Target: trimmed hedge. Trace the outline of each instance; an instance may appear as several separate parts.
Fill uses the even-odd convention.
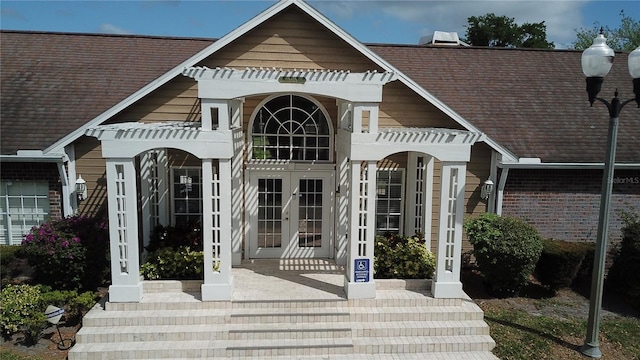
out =
[[[468,219],[464,224],[464,228],[473,247],[473,252],[478,268],[490,290],[494,296],[503,297],[517,296],[521,288],[529,282],[529,278],[534,270],[543,248],[540,236],[535,228],[520,219],[511,217],[503,217],[493,214],[485,213],[476,218]]]
[[[141,265],[141,273],[146,280],[175,279],[183,280],[190,279],[203,279],[204,259],[204,252],[191,250],[188,246],[181,246],[175,249],[169,247],[160,249],[148,255],[148,261]]]
[[[431,279],[435,270],[435,256],[426,248],[425,241],[417,237],[402,237],[395,235],[385,236],[377,236],[374,251],[374,266],[375,278],[382,279],[387,279],[391,278],[400,279]]]
[[[628,302],[633,306],[640,309],[640,216],[635,213],[624,212],[621,214],[625,225],[622,230],[623,236],[619,250],[614,258],[613,264],[608,274],[609,285],[612,285],[625,296]]]
[[[54,305],[65,309],[65,324],[74,324],[79,322],[83,314],[91,308],[96,302],[96,295],[92,292],[87,292],[80,294],[74,290],[54,291],[48,286],[38,285],[13,285],[9,284],[0,291],[0,330],[5,340],[17,333],[22,333],[24,337],[23,344],[30,346],[38,342],[43,330],[49,326],[44,312],[48,305]]]
[[[583,266],[583,263],[587,254],[594,249],[593,243],[576,242],[572,242],[550,239],[542,240],[543,250],[536,266],[535,272],[539,281],[544,285],[549,287],[554,290],[571,286],[576,279]]]

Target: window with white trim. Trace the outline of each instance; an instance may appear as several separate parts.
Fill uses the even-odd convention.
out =
[[[2,181],[0,184],[0,244],[13,245],[17,245],[21,244],[23,236],[27,234],[33,226],[37,226],[49,220],[50,207],[49,196],[49,187],[47,181]]]
[[[379,169],[377,172],[376,217],[376,234],[383,235],[387,233],[398,234],[401,232],[402,222],[403,196],[404,173],[403,169]]]
[[[198,167],[181,167],[179,168],[172,168],[172,212],[174,225],[179,225],[194,224],[202,221],[202,182],[201,169]]]
[[[282,95],[274,98],[265,103],[257,112],[253,121],[251,141],[252,141],[252,159],[259,160],[321,161],[331,161],[331,137],[328,119],[321,107],[309,99],[295,95]]]

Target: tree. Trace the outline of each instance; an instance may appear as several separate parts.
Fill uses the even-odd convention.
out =
[[[612,29],[608,26],[602,26],[596,21],[591,29],[582,28],[576,31],[577,39],[573,44],[575,50],[583,50],[591,46],[595,37],[599,34],[601,28],[604,35],[607,39],[607,43],[612,49],[622,51],[630,52],[640,45],[640,22],[633,19],[625,14],[623,9],[620,13],[621,21],[620,27]]]
[[[525,23],[521,25],[516,24],[514,18],[510,18],[505,16],[497,16],[493,13],[487,13],[486,15],[477,17],[473,16],[468,18],[468,23],[465,42],[475,46],[506,47],[539,48],[554,48],[553,42],[548,42],[546,38],[546,26],[543,21],[539,23]]]

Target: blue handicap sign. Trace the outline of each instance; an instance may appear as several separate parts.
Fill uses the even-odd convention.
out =
[[[370,282],[370,259],[355,259],[354,268],[354,282]]]

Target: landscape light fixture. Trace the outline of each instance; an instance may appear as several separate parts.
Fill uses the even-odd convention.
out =
[[[74,343],[74,339],[65,339],[62,334],[59,328],[58,324],[65,312],[64,308],[59,308],[50,304],[45,311],[45,316],[48,322],[55,325],[59,336],[60,340],[57,345],[59,350],[66,350],[70,348]]]
[[[494,189],[495,184],[494,183],[491,179],[487,179],[483,184],[481,188],[481,198],[485,200],[487,200],[493,191]]]
[[[586,339],[580,350],[584,355],[594,358],[601,358],[602,354],[599,347],[599,328],[601,317],[600,313],[602,302],[605,264],[607,244],[610,199],[612,190],[615,160],[617,133],[620,112],[624,106],[635,101],[640,109],[640,46],[628,55],[628,68],[633,80],[633,90],[635,98],[624,101],[618,100],[618,90],[615,91],[615,95],[611,102],[597,97],[605,77],[612,68],[615,53],[607,44],[601,28],[599,35],[594,40],[593,45],[583,51],[581,60],[583,73],[586,77],[588,97],[591,107],[596,100],[602,102],[607,106],[610,117],[607,144],[607,152],[604,165],[598,228],[595,251]]]
[[[77,196],[78,201],[86,200],[87,196],[87,192],[86,181],[80,176],[76,179],[75,184],[75,188]]]

